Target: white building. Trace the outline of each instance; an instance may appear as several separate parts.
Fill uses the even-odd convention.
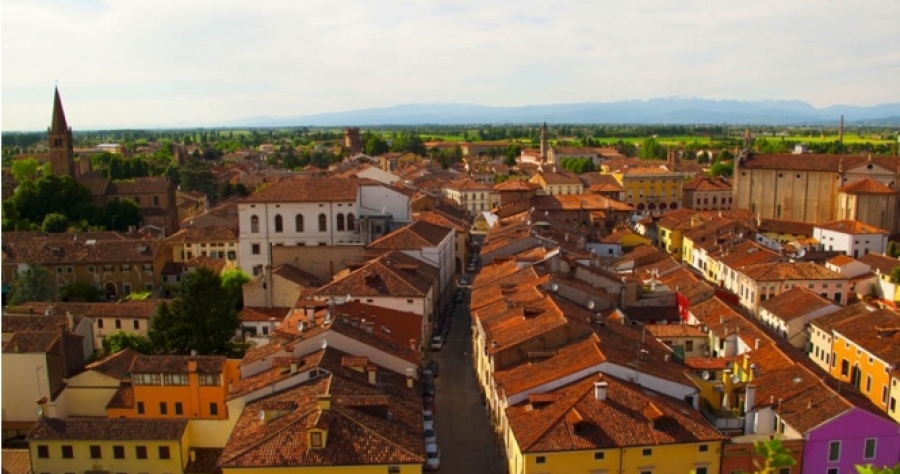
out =
[[[856,258],[871,253],[884,253],[888,243],[888,231],[854,220],[844,220],[815,225],[813,229],[813,237],[819,241],[822,250],[833,251],[842,251],[847,255]]]
[[[500,201],[500,194],[493,191],[493,185],[480,183],[470,179],[463,179],[448,183],[444,188],[444,194],[446,198],[454,201],[473,215],[485,211],[489,211],[499,205]]]
[[[386,253],[396,250],[436,267],[440,273],[440,290],[442,295],[449,291],[453,278],[456,262],[455,233],[453,229],[441,226],[424,221],[416,221],[409,225],[377,239],[367,246],[368,250],[377,251]]]

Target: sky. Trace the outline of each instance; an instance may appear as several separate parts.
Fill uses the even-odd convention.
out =
[[[59,87],[69,123],[75,130],[206,126],[251,117],[287,117],[413,103],[459,103],[506,106],[684,97],[743,100],[802,100],[820,108],[835,104],[870,105],[900,101],[900,0],[619,0],[554,2],[525,0],[297,0],[187,0],[3,0],[0,12],[0,127],[4,130],[43,130],[50,125],[54,84]]]

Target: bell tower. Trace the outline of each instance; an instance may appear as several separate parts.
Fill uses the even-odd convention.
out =
[[[52,122],[47,135],[49,155],[49,160],[51,164],[51,169],[54,174],[60,176],[70,176],[75,177],[74,158],[73,137],[71,128],[67,124],[58,89],[55,89]]]

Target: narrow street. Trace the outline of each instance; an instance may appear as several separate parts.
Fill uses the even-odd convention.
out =
[[[490,426],[489,417],[478,389],[473,367],[471,351],[471,316],[469,312],[469,292],[467,288],[465,302],[455,310],[449,336],[442,350],[433,353],[433,357],[439,364],[439,375],[435,380],[435,428],[441,455],[441,474],[501,474],[505,472],[505,460],[498,455],[498,450]]]

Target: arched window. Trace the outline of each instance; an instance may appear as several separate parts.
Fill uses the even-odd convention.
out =
[[[342,213],[338,213],[336,219],[336,230],[339,231],[344,231],[345,229],[345,225],[344,216]]]
[[[254,233],[258,233],[259,231],[259,220],[258,216],[254,215],[251,218],[251,232]]]
[[[319,231],[322,232],[326,232],[327,230],[327,219],[325,214],[321,213],[318,218],[318,223]]]
[[[283,220],[282,216],[280,214],[276,215],[275,214],[274,223],[274,231],[278,233],[283,232]]]
[[[347,230],[350,231],[355,231],[355,218],[353,213],[348,213],[347,216]]]
[[[298,232],[304,232],[304,218],[302,214],[297,214],[295,217],[295,231]]]

